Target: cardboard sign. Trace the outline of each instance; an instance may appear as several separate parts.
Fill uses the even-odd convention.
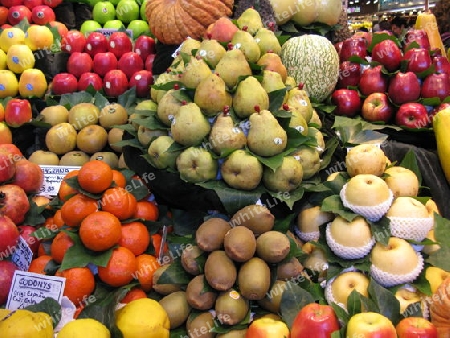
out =
[[[44,181],[38,194],[42,196],[57,196],[62,181],[65,175],[72,171],[81,168],[78,166],[60,166],[40,165],[41,168],[44,174]]]
[[[20,235],[18,243],[11,258],[12,262],[15,263],[18,268],[22,271],[27,271],[30,265],[33,258],[33,253],[25,239],[21,236]]]
[[[15,270],[6,306],[7,309],[12,310],[22,309],[28,306],[40,303],[42,301],[46,298],[54,298],[60,305],[62,300],[65,283],[65,278],[53,276],[49,276],[28,272]]]

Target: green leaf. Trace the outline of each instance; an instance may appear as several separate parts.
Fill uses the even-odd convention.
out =
[[[337,317],[341,322],[346,323],[349,321],[350,317],[350,315],[340,306],[335,303],[331,303],[330,305],[331,305]]]
[[[169,266],[161,275],[158,279],[157,284],[169,284],[186,285],[190,282],[192,278],[184,269],[181,264],[181,260],[179,259],[174,260]]]
[[[417,159],[413,150],[411,148],[405,155],[399,165],[400,166],[409,169],[415,173],[418,178],[419,182],[420,186],[422,182],[422,177],[417,161]]]
[[[170,337],[168,338],[173,338],[188,337],[188,333],[186,328],[185,325],[181,325],[180,327],[173,329],[170,330]]]
[[[314,299],[310,293],[303,289],[299,286],[291,283],[290,287],[285,290],[282,294],[280,306],[280,310],[283,321],[287,324],[287,326],[291,329],[295,318],[298,312],[307,304],[314,303]]]
[[[339,195],[339,194],[343,187],[346,183],[348,181],[349,177],[347,173],[340,172],[332,181],[325,181],[323,184],[332,191],[335,195]],[[341,170],[341,168],[340,164],[338,170]],[[342,164],[345,165],[345,163]]]
[[[365,312],[378,312],[378,308],[373,300],[368,298],[368,297],[361,295],[360,297],[362,306],[362,310],[363,308]]]
[[[272,111],[272,113],[275,117],[279,118],[290,119],[292,117],[292,113],[290,111],[282,110],[274,110],[276,111]]]
[[[436,72],[436,68],[435,68],[434,64],[431,64],[427,69],[423,71],[418,73],[417,76],[419,79],[423,79],[425,78],[429,75],[434,74]],[[440,100],[438,97],[437,100],[438,98],[440,102]]]
[[[385,217],[382,217],[379,221],[375,222],[367,221],[369,223],[371,230],[372,234],[377,242],[378,242],[386,246],[388,245],[389,239],[391,236],[390,222],[389,218]]]
[[[334,136],[329,139],[326,142],[325,146],[325,150],[321,156],[320,170],[327,168],[330,164],[333,157],[333,155],[339,144],[339,141],[337,137]]]
[[[339,195],[332,195],[332,196],[325,198],[321,207],[321,210],[325,212],[331,212],[337,214],[345,219],[350,222],[354,220],[355,218],[359,216],[359,215],[352,212],[346,209],[343,204],[341,199],[340,199]]]
[[[127,140],[122,140],[114,143],[115,146],[120,147],[130,146],[131,147],[140,149],[144,150],[145,149],[138,139],[129,139]]]
[[[126,124],[122,125],[116,125],[113,127],[121,129],[127,132],[132,135],[132,136],[137,137],[137,133],[135,127],[133,125],[129,124]]]
[[[93,99],[92,95],[84,91],[80,91],[82,92],[76,92],[68,94],[62,94],[60,100],[59,104],[64,106],[68,109],[69,109],[76,105],[80,103],[92,103]]]
[[[30,26],[28,19],[25,16],[25,18],[18,23],[19,24],[17,24],[13,26],[19,28],[23,31],[26,32]]]
[[[94,96],[94,104],[97,108],[101,110],[106,106],[110,104],[110,103],[107,98],[100,93],[101,92],[96,92]]]
[[[163,84],[152,85],[152,89],[157,90],[162,90],[167,91],[173,89],[174,89],[175,86],[177,86],[180,88],[184,87],[184,85],[182,82],[178,81],[169,81],[171,82],[161,83]]]
[[[48,314],[52,320],[53,329],[54,329],[62,318],[62,312],[61,305],[53,298],[48,297],[43,300],[37,304],[27,306],[23,309],[36,313],[40,312]],[[35,323],[41,325],[47,325],[51,323]]]
[[[279,111],[283,103],[287,90],[286,86],[285,88],[279,89],[280,90],[275,90],[269,93],[269,102],[270,102],[269,106],[269,110],[272,111]]]
[[[357,291],[354,288],[351,293],[349,295],[347,299],[347,310],[350,317],[351,317],[356,314],[362,312],[362,307],[361,294]]]
[[[426,276],[426,269],[422,269],[421,273],[419,275],[414,281],[412,284],[417,290],[424,294],[431,297],[432,293],[430,284]]]
[[[41,227],[32,233],[31,235],[36,238],[40,240],[42,240],[53,239],[57,234],[59,232],[57,228],[55,226],[55,229],[49,229],[44,226],[45,227]],[[51,231],[54,230],[56,231]]]
[[[118,96],[117,102],[125,108],[127,108],[133,106],[136,100],[136,87],[133,87],[129,89],[122,94]]]
[[[383,287],[371,278],[369,283],[368,292],[370,297],[374,302],[379,309],[379,313],[385,316],[391,320],[395,326],[401,318],[400,311],[400,304],[398,300],[392,292],[387,289]]]
[[[304,253],[292,237],[287,237],[289,238],[290,246],[290,250],[288,254],[283,260],[284,263],[289,262],[291,259],[296,258],[300,260],[301,260],[304,258],[306,258],[307,254]]]
[[[437,241],[441,246],[442,247],[450,248],[450,236],[447,235],[450,233],[450,220],[447,219],[443,217],[436,213],[434,213],[434,221],[435,237]]]
[[[22,223],[29,225],[34,226],[42,224],[45,222],[45,218],[42,213],[44,212],[47,205],[45,205],[40,207],[33,201],[31,197],[29,199],[30,208],[28,212],[26,213],[24,222]]]
[[[292,33],[297,33],[299,32],[295,25],[293,21],[288,21],[288,22],[279,26],[280,29],[285,32]],[[290,36],[289,37],[290,39]]]
[[[157,118],[156,114],[151,114],[153,115],[150,115],[145,118],[132,118],[131,121],[132,122],[149,129],[154,130],[168,130],[171,128],[164,124]]]
[[[422,302],[419,301],[408,305],[404,312],[401,314],[405,317],[424,317],[423,315],[422,306]]]
[[[364,65],[370,65],[370,62],[364,58],[362,58],[356,55],[353,55],[348,58],[348,61],[359,64]]]
[[[198,227],[203,223],[204,219],[207,214],[206,212],[198,210],[190,210],[188,211],[184,210],[172,209],[172,219],[174,228],[174,232],[176,235],[183,236],[193,235]]]
[[[268,191],[269,194],[276,199],[281,201],[283,202],[292,210],[294,205],[297,201],[301,200],[304,194],[304,189],[300,184],[300,186],[296,188],[296,189],[289,192],[282,192]]]
[[[296,216],[296,214],[292,213],[287,216],[283,218],[275,218],[274,226],[273,230],[285,233],[289,230],[293,220]]]
[[[426,259],[426,262],[436,267],[438,267],[444,270],[449,271],[450,271],[450,247],[445,246],[434,252]]]

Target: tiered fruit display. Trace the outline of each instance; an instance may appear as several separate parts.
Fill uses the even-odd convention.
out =
[[[338,47],[340,58],[340,77],[336,89],[332,95],[330,102],[336,106],[334,114],[352,117],[359,114],[366,120],[370,122],[382,122],[408,128],[427,128],[431,126],[433,117],[436,112],[446,106],[450,91],[450,63],[445,55],[441,54],[440,49],[431,49],[428,34],[424,30],[416,29],[407,33],[404,41],[400,42],[393,36],[385,32],[364,35],[358,34],[346,40]]]
[[[1,18],[5,21],[0,21],[0,25],[2,29],[8,28],[16,25],[26,19],[27,22],[39,25],[45,25],[55,21],[56,17],[53,9],[55,6],[56,1],[32,1],[28,0],[14,1],[5,0],[0,2],[0,13],[7,12],[6,16]]]

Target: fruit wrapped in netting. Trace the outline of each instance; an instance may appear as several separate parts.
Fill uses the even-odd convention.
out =
[[[432,229],[434,221],[433,217],[425,218],[416,218],[394,217],[387,217],[390,219],[390,223],[391,231],[392,235],[400,238],[412,240],[420,242],[427,237],[428,232]]]

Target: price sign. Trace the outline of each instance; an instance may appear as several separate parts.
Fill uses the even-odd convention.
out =
[[[12,310],[22,309],[30,305],[38,304],[39,303],[46,298],[54,298],[60,305],[65,285],[65,278],[53,276],[49,276],[28,272],[16,270],[14,274],[6,306],[7,309]]]
[[[25,239],[21,236],[20,235],[18,243],[15,248],[14,252],[11,258],[12,262],[15,263],[18,268],[23,271],[27,271],[30,265],[33,258],[33,253]]]
[[[80,169],[80,166],[60,166],[40,165],[41,168],[44,174],[44,180],[43,184],[40,189],[38,195],[49,196],[56,196],[59,190],[62,181],[65,175],[74,170]]]
[[[120,30],[116,29],[112,29],[100,28],[102,29],[97,29],[96,32],[98,32],[102,33],[105,37],[109,38],[114,32],[118,32]],[[133,31],[130,29],[126,29],[124,32],[132,39],[133,37]]]

